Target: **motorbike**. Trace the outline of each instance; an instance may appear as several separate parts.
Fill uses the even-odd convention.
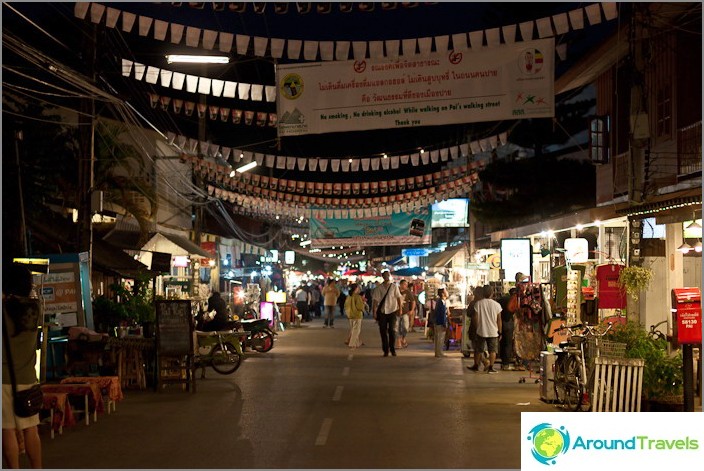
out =
[[[202,368],[201,379],[205,378],[205,368],[209,366],[213,368],[217,373],[225,375],[234,373],[240,366],[245,357],[239,339],[245,335],[231,330],[225,330],[223,331],[195,331],[196,337],[196,350],[194,358],[195,368]]]
[[[243,331],[244,330],[250,333],[241,341],[243,350],[245,350],[249,347],[258,352],[264,353],[270,351],[274,345],[274,336],[278,335],[270,329],[268,319],[244,319],[239,321],[238,321]]]

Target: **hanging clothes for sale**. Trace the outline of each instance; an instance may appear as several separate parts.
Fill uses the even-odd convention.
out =
[[[514,339],[516,352],[517,356],[523,360],[534,360],[539,359],[540,352],[544,349],[545,339],[543,334],[545,322],[544,313],[544,307],[542,291],[540,284],[528,282],[517,282],[516,286],[518,297],[519,310],[514,314]]]
[[[622,309],[626,308],[627,299],[625,289],[622,288],[618,281],[619,277],[624,265],[613,263],[601,265],[596,268],[598,306],[599,309]]]

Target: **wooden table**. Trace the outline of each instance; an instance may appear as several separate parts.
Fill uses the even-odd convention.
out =
[[[155,345],[154,339],[138,337],[129,337],[121,338],[109,337],[107,344],[115,363],[117,367],[119,380],[122,388],[126,388],[134,386],[140,389],[146,389],[146,375],[144,366],[145,358],[145,353],[154,351]]]
[[[75,425],[75,418],[73,414],[71,406],[69,402],[67,393],[60,393],[43,391],[43,404],[42,409],[50,411],[50,416],[51,438],[55,438],[55,430],[62,434],[63,432],[63,427]]]
[[[41,386],[42,393],[64,393],[70,396],[82,396],[84,399],[84,409],[86,426],[90,424],[90,412],[93,412],[94,423],[97,421],[97,414],[104,412],[104,404],[100,387],[94,383],[83,383],[67,384],[46,384]]]
[[[93,383],[98,385],[101,389],[101,393],[107,400],[107,411],[109,415],[111,411],[115,411],[116,403],[124,398],[120,382],[119,376],[100,376],[96,377],[84,376],[75,376],[73,377],[67,377],[61,380],[61,384],[74,383]]]

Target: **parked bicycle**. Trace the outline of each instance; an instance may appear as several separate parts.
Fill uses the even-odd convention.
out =
[[[553,332],[567,330],[568,336],[568,341],[560,343],[559,349],[555,351],[557,356],[554,367],[554,384],[555,396],[558,403],[562,404],[565,409],[574,411],[589,410],[592,404],[593,364],[594,358],[601,355],[600,349],[606,341],[600,339],[612,328],[612,323],[609,323],[607,328],[602,331],[596,326],[591,326],[585,323],[571,326],[562,325]]]
[[[211,366],[217,373],[225,375],[234,373],[240,366],[244,358],[244,354],[240,342],[240,337],[248,335],[248,332],[239,332],[230,330],[205,332],[206,331],[196,331],[197,344],[195,358],[195,367],[202,369],[201,378],[205,378],[205,368]]]

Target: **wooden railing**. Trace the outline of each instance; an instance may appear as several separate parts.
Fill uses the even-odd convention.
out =
[[[702,139],[702,130],[701,121],[680,129],[679,128],[677,134],[678,172],[678,176],[682,177],[702,170],[702,151],[701,147]]]

